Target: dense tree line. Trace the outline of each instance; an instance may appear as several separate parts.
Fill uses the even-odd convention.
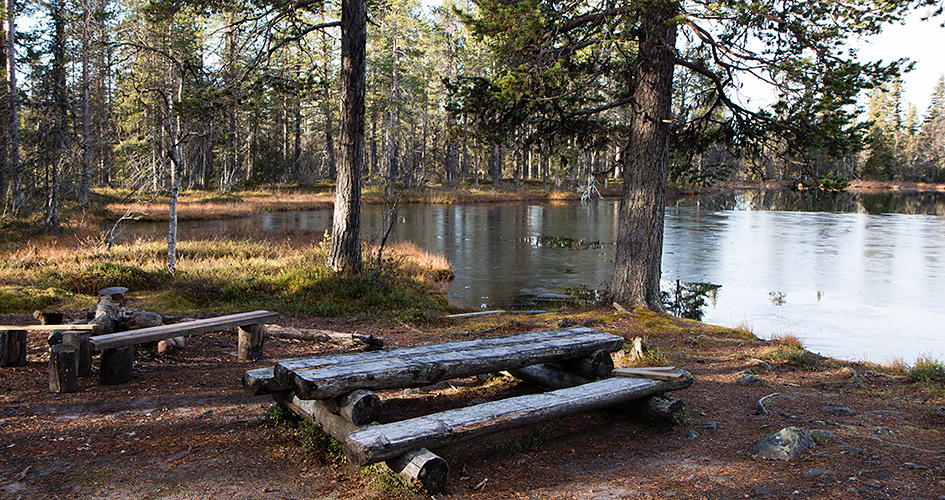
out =
[[[0,182],[6,212],[44,213],[47,226],[56,227],[62,198],[77,199],[84,207],[91,187],[112,186],[154,192],[196,188],[222,190],[264,183],[314,184],[335,178],[338,162],[340,5],[320,2],[256,3],[244,0],[185,2],[170,1],[52,0],[27,4],[8,0],[5,28],[6,98],[2,100],[4,154]],[[510,106],[488,116],[476,112],[490,106],[481,84],[499,74],[506,98],[514,95],[522,77],[499,68],[508,60],[496,60],[498,44],[483,26],[470,21],[477,13],[519,9],[529,3],[446,3],[425,12],[417,0],[391,0],[370,6],[368,31],[364,179],[392,191],[394,185],[442,184],[452,186],[488,179],[539,179],[557,186],[583,184],[596,173],[602,179],[620,174],[620,140],[630,115],[619,107],[563,120],[526,118],[528,108]],[[777,143],[736,144],[715,140],[673,155],[670,177],[680,185],[701,185],[736,173],[759,178],[796,178],[806,174],[796,165],[874,179],[943,181],[942,85],[924,117],[902,112],[897,88],[875,89],[869,107],[868,149],[858,155],[851,147],[843,157],[800,162]],[[541,74],[543,93],[563,92],[601,104],[618,93],[623,51],[637,50],[630,44],[612,40],[591,50],[567,48],[575,54],[563,67],[559,47],[541,55],[558,68]],[[706,95],[714,92],[712,80],[697,71],[675,76],[674,119],[681,123],[707,106]],[[703,135],[678,135],[678,142],[707,141]],[[491,29],[517,30],[495,16]],[[505,20],[542,19],[524,11]],[[731,132],[707,123],[703,132]],[[730,109],[713,110],[720,124]],[[711,55],[691,53],[690,60],[707,60]],[[566,109],[560,101],[548,100],[544,105]],[[753,155],[732,156],[733,148]]]
[[[885,180],[889,179],[914,182],[945,182],[945,76],[941,76],[931,95],[929,107],[921,116],[914,105],[902,102],[901,82],[897,79],[871,92],[868,107],[869,129],[868,144],[855,166],[859,168],[849,174],[872,180]]]

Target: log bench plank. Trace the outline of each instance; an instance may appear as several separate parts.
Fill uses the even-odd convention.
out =
[[[93,348],[100,351],[119,347],[163,340],[168,338],[220,331],[230,328],[261,323],[277,319],[280,315],[274,312],[264,311],[250,312],[184,322],[90,337],[89,341]]]
[[[94,324],[61,324],[57,325],[24,325],[20,326],[0,325],[0,331],[13,331],[17,330],[36,331],[92,331],[100,329],[100,325]]]
[[[348,433],[344,445],[345,455],[349,462],[361,466],[390,459],[420,448],[435,448],[518,427],[537,424],[585,412],[601,409],[624,402],[687,387],[693,383],[693,377],[685,371],[685,377],[677,381],[661,381],[649,379],[614,377],[569,388],[538,394],[514,397],[387,424],[370,426]]]
[[[561,330],[513,335],[502,337],[451,342],[349,355],[339,355],[325,362],[315,358],[306,361],[306,366],[317,365],[309,368],[289,370],[291,366],[298,366],[299,362],[278,362],[274,368],[274,376],[280,385],[290,387],[300,399],[324,399],[340,395],[358,388],[377,389],[407,388],[430,385],[445,380],[519,368],[534,364],[583,357],[602,349],[616,352],[623,344],[623,338],[588,328],[569,328],[563,335]],[[342,358],[349,362],[339,364],[336,360]]]

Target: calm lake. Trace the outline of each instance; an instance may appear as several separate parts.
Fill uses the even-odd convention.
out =
[[[837,358],[881,362],[900,357],[910,364],[922,355],[945,360],[945,194],[868,195],[740,191],[714,196],[688,197],[672,201],[667,210],[662,277],[668,300],[693,313],[693,299],[705,302],[697,311],[707,323],[747,327],[763,338],[791,332],[804,340],[806,348]],[[451,302],[479,308],[542,309],[580,286],[592,290],[608,286],[612,278],[617,201],[601,200],[586,204],[553,204],[409,205],[401,207],[392,237],[413,242],[429,251],[445,255],[454,266],[456,278],[446,291]],[[247,227],[266,230],[301,230],[323,232],[331,226],[331,210],[264,214],[233,220],[180,223],[182,238],[192,229]],[[386,208],[364,205],[362,213],[364,238],[378,238]],[[163,233],[166,224],[132,224],[123,233]],[[703,292],[691,298],[692,290]]]

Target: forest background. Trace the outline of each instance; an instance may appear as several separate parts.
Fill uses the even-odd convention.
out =
[[[8,0],[4,37],[6,94],[0,105],[0,139],[3,149],[0,183],[5,219],[41,216],[48,231],[58,227],[63,198],[86,206],[91,188],[123,188],[143,199],[169,190],[176,180],[180,188],[222,191],[273,183],[313,187],[335,178],[337,165],[339,41],[337,3],[302,3],[289,10],[275,6],[245,9],[237,3],[200,2],[48,1],[19,6]],[[395,185],[412,187],[477,185],[483,180],[538,180],[545,189],[585,185],[595,172],[619,179],[619,128],[588,142],[566,134],[554,141],[530,142],[527,126],[498,138],[450,90],[470,77],[491,77],[500,65],[484,40],[471,34],[454,9],[475,12],[475,5],[447,0],[441,6],[426,10],[416,0],[390,0],[369,6],[365,157],[362,175],[366,184],[390,192]],[[697,189],[722,179],[789,180],[815,184],[826,176],[887,181],[945,182],[945,79],[940,78],[924,111],[903,102],[900,79],[869,91],[863,142],[843,157],[800,160],[771,150],[751,158],[732,156],[724,145],[706,148],[695,158],[674,158],[669,180],[682,188]],[[683,115],[704,85],[687,73],[676,73],[674,114]],[[10,30],[18,17],[31,19],[25,31]],[[616,123],[627,110],[608,111]]]

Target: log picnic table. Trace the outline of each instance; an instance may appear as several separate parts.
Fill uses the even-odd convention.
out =
[[[380,351],[354,352],[280,360],[270,367],[245,371],[242,387],[249,395],[271,395],[276,402],[320,426],[342,444],[347,461],[358,466],[381,462],[433,494],[444,488],[449,468],[443,459],[427,451],[500,431],[537,424],[585,412],[614,407],[634,407],[642,415],[682,411],[681,401],[661,396],[668,391],[682,389],[694,383],[691,374],[678,370],[615,373],[611,353],[623,347],[624,338],[582,326],[555,330],[530,332],[506,336],[454,341]],[[371,391],[427,386],[446,380],[506,371],[518,378],[554,390],[493,401],[386,424],[374,424],[381,412],[380,398]]]

